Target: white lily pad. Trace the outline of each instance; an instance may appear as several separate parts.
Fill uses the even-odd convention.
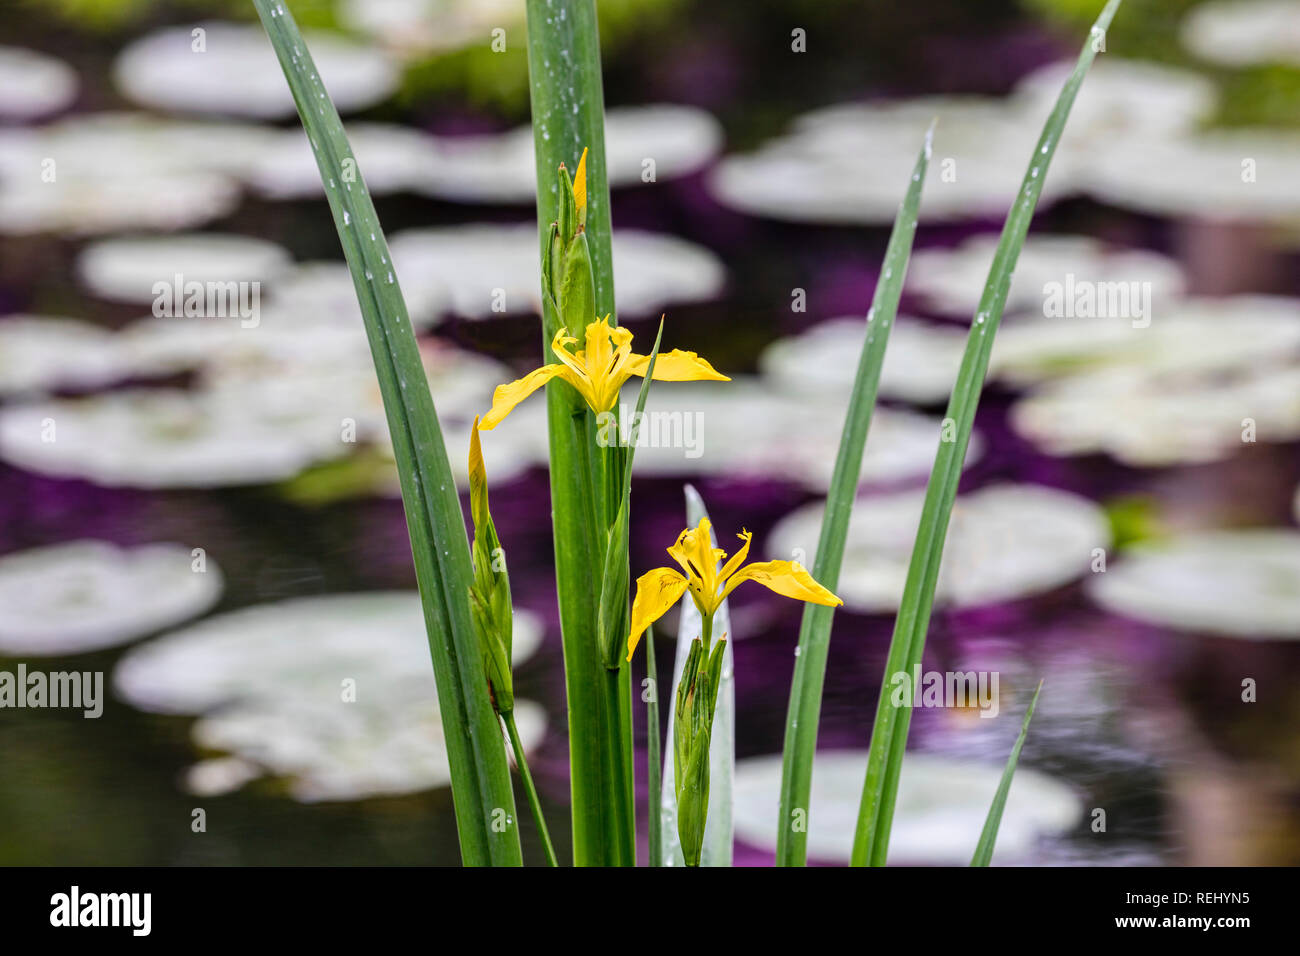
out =
[[[368,709],[335,701],[256,699],[201,718],[193,727],[194,744],[205,749],[231,751],[276,776],[290,778],[290,795],[299,802],[349,801],[386,796],[399,796],[450,785],[452,778],[438,703],[432,695],[432,670],[428,677],[429,692],[416,699],[398,699]],[[537,747],[544,737],[548,721],[541,705],[517,698],[514,715],[525,754]]]
[[[337,426],[341,417],[355,419],[362,439],[386,440],[387,428],[381,392],[369,352],[358,348],[331,361],[286,364],[274,375],[267,375],[259,362],[241,366],[227,361],[209,369],[202,380],[206,391],[213,399],[228,404],[234,410],[273,409],[293,417],[323,417]],[[488,409],[495,386],[512,379],[514,373],[496,360],[433,340],[422,343],[421,355],[440,420],[466,422]]]
[[[1300,133],[1263,128],[1242,128],[1151,140],[1110,140],[1091,157],[1084,174],[1086,189],[1099,200],[1154,215],[1231,222],[1287,223],[1300,213]]]
[[[519,0],[342,0],[337,11],[341,23],[349,29],[364,34],[388,48],[407,55],[456,50],[476,44],[488,45],[496,28],[523,30],[524,9]]]
[[[238,757],[223,757],[204,760],[188,768],[184,776],[184,788],[193,795],[206,797],[217,796],[238,790],[248,783],[264,775],[263,769],[250,762]]]
[[[61,388],[84,389],[105,385],[124,375],[126,368],[114,334],[90,323],[68,318],[24,315],[0,318],[0,395],[34,393]]]
[[[113,676],[117,692],[136,707],[153,712],[200,715],[236,700],[315,697],[323,686],[328,701],[338,702],[341,679],[351,677],[357,681],[357,703],[375,700],[410,682],[432,693],[433,678],[422,606],[416,591],[383,591],[291,598],[221,614],[141,646],[123,658]],[[518,664],[530,658],[540,646],[543,634],[541,620],[527,611],[515,611],[512,659]]]
[[[11,119],[28,120],[46,116],[69,106],[76,96],[79,83],[76,72],[64,62],[49,55],[18,47],[0,46],[0,116]]]
[[[103,541],[81,540],[13,553],[0,558],[0,652],[14,656],[54,656],[79,653],[125,644],[202,614],[216,603],[223,590],[223,576],[211,558],[204,556],[203,571],[196,570],[191,549],[178,544],[154,544],[126,549]]]
[[[770,478],[795,482],[816,490],[828,489],[843,428],[843,404],[776,392],[761,379],[734,377],[731,383],[665,383],[650,390],[634,465],[637,474],[646,475]],[[879,407],[874,415],[863,458],[861,477],[862,484],[887,484],[923,477],[929,471],[942,428],[939,419],[907,411]],[[635,408],[636,384],[624,390],[625,421]],[[972,463],[982,452],[980,439],[974,436],[967,460]]]
[[[1154,305],[1148,321],[1125,318],[1038,318],[1009,322],[1000,330],[991,361],[995,375],[1014,384],[1027,384],[1089,371],[1128,370],[1135,374],[1204,373],[1258,368],[1300,357],[1300,299],[1250,295],[1229,297],[1180,299]]]
[[[333,261],[301,262],[276,281],[270,290],[276,309],[308,320],[313,324],[326,324],[349,328],[365,329],[350,269],[344,262]],[[423,279],[408,286],[403,283],[402,291],[412,325],[417,329],[425,329],[435,324],[446,304],[445,293],[436,282]]]
[[[1247,529],[1196,533],[1161,542],[1150,542],[1131,548],[1103,574],[1095,575],[1089,586],[1089,594],[1106,609],[1128,617],[1181,630],[1236,638],[1294,640],[1300,636],[1300,534],[1292,529]]]
[[[1065,284],[1069,275],[1077,287],[1100,282],[1149,283],[1152,301],[1160,304],[1184,291],[1185,277],[1179,263],[1165,256],[1144,250],[1124,250],[1108,246],[1087,236],[1035,234],[1027,238],[1016,265],[1015,276],[1006,301],[1005,313],[1024,311],[1043,315],[1048,283]],[[969,238],[953,248],[926,248],[913,253],[907,276],[907,290],[921,295],[937,312],[969,319],[977,308],[998,242],[997,235],[982,235]]]
[[[180,311],[188,294],[183,287],[190,283],[257,283],[259,304],[262,285],[284,273],[292,260],[284,248],[267,240],[234,234],[196,233],[195,234],[105,239],[91,244],[82,251],[77,262],[78,277],[91,292],[105,299],[139,304],[157,302],[160,282],[167,287],[168,304]],[[182,293],[174,302],[172,289]]]
[[[862,317],[846,317],[823,321],[799,335],[775,341],[760,355],[759,369],[785,392],[836,401],[835,407],[846,408],[853,386],[866,332],[866,323]],[[899,316],[891,333],[879,381],[880,396],[924,405],[941,401],[951,393],[965,345],[966,332],[960,328]]]
[[[369,353],[360,316],[355,325],[331,321],[328,312],[310,313],[272,303],[256,321],[237,318],[147,317],[124,326],[117,340],[124,362],[134,375],[142,377],[162,376],[204,368],[259,369],[265,372],[290,367],[312,367],[350,361],[356,364]]]
[[[537,231],[533,225],[475,225],[401,231],[392,237],[391,250],[403,290],[410,289],[423,296],[430,285],[445,292],[455,313],[468,318],[485,318],[502,314],[537,314],[540,310],[540,274]],[[725,281],[725,270],[713,252],[670,235],[623,229],[613,234],[614,279],[620,316],[654,315],[670,304],[709,300],[720,292]]]
[[[0,458],[12,465],[49,476],[84,479],[101,485],[146,488],[209,488],[270,482],[294,476],[313,463],[342,455],[355,447],[344,442],[336,409],[221,401],[209,394],[160,389],[112,392],[80,399],[30,403],[0,409]]]
[[[277,776],[292,777],[292,795],[303,801],[359,799],[375,795],[412,793],[451,782],[420,600],[416,592],[379,592],[291,599],[232,612],[160,638],[123,657],[113,678],[117,693],[135,706],[154,712],[205,715],[194,727],[194,739],[201,748],[229,751]],[[540,647],[543,626],[532,614],[515,612],[513,659],[518,665]],[[517,700],[516,716],[527,749],[539,742],[545,731],[546,718],[539,705]]]
[[[1257,64],[1300,64],[1300,5],[1292,0],[1233,0],[1233,2],[1210,2],[1195,6],[1182,23],[1181,36],[1184,46],[1201,59],[1224,66],[1241,67]]]
[[[1213,80],[1198,72],[1150,62],[1124,59],[1109,55],[1096,57],[1072,107],[1063,140],[1072,148],[1089,149],[1111,137],[1136,138],[1160,138],[1192,131],[1208,119],[1216,107],[1217,93]],[[1046,118],[1076,63],[1073,58],[1052,63],[1031,72],[1018,81],[1013,94],[1023,105],[1027,113]]]
[[[936,592],[936,602],[953,607],[981,606],[1038,595],[1070,583],[1088,573],[1095,549],[1110,545],[1110,529],[1102,508],[1085,498],[1049,487],[1029,484],[1004,484],[985,487],[958,497],[949,529]],[[853,508],[837,594],[849,609],[872,613],[890,612],[899,606],[923,508],[923,490],[859,497]],[[768,552],[772,557],[806,559],[816,551],[825,503],[816,502],[800,508],[780,521],[769,538]]]
[[[125,96],[142,105],[165,111],[205,113],[275,119],[292,116],[296,111],[288,86],[266,33],[260,25],[209,21],[193,25],[160,29],[131,43],[118,56],[113,65],[114,82]],[[304,37],[334,103],[342,114],[363,109],[387,98],[398,86],[400,75],[382,51],[352,42],[336,34],[307,30]]]
[[[798,222],[865,223],[892,223],[930,123],[937,118],[931,166],[920,208],[920,219],[930,221],[980,217],[1002,218],[1018,194],[1027,157],[1032,154],[1043,117],[1026,113],[1014,102],[980,97],[928,97],[904,101],[839,105],[818,110],[798,120],[788,134],[747,155],[733,155],[722,161],[709,177],[714,197],[729,207],[757,215]],[[1069,154],[1055,158],[1041,198],[1045,204],[1074,188]]]
[[[1015,431],[1051,455],[1073,455],[1103,452],[1134,467],[1155,467],[1222,460],[1249,448],[1247,441],[1284,442],[1300,439],[1300,365],[1258,370],[1243,368],[1205,373],[1152,372],[1138,368],[1110,368],[1072,377],[1041,387],[1012,407],[1011,422]]]
[[[122,177],[65,178],[42,186],[38,181],[8,182],[0,188],[0,234],[19,235],[43,233],[86,235],[131,229],[174,230],[191,228],[231,213],[239,202],[238,184],[224,176],[205,172],[162,174],[138,178]]]
[[[439,158],[434,139],[418,129],[378,123],[347,124],[346,133],[356,161],[359,175],[372,195],[381,195],[411,189]],[[285,132],[249,171],[248,181],[257,192],[270,199],[293,199],[312,198],[325,195],[319,170],[306,133],[298,129]]]
[[[889,849],[890,863],[921,865],[969,865],[1002,774],[1002,766],[911,752],[903,761]],[[809,858],[826,863],[848,863],[851,855],[867,759],[867,751],[820,751],[814,760],[808,819],[807,846]],[[1028,861],[1038,840],[1064,834],[1083,819],[1083,801],[1067,784],[1030,767],[1020,766],[1013,780],[996,843],[995,861],[1005,863]],[[735,823],[737,839],[763,850],[776,849],[782,759],[780,754],[738,760],[735,779]]]
[[[110,185],[125,179],[203,173],[216,173],[243,179],[285,135],[272,126],[236,121],[166,119],[140,112],[110,111],[71,115],[40,127],[0,131],[0,167],[16,176],[30,177],[23,185],[39,183],[49,186],[47,160],[53,160],[54,182],[62,179],[95,181],[108,180]]]
[[[607,175],[612,188],[669,180],[693,173],[708,163],[721,149],[722,133],[718,122],[710,114],[693,107],[663,104],[608,109],[605,120]],[[533,202],[536,195],[536,173],[532,129],[525,125],[507,133],[439,139],[439,161],[429,166],[419,190],[433,196],[461,202],[505,203]]]

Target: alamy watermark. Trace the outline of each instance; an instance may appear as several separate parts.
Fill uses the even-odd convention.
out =
[[[898,708],[978,708],[981,718],[997,717],[999,710],[999,671],[922,672],[917,664],[911,674],[904,671],[897,672],[890,678],[890,702]]]
[[[1150,325],[1152,316],[1152,283],[1137,281],[1104,281],[1078,280],[1073,273],[1067,273],[1064,282],[1053,281],[1045,283],[1043,289],[1043,315],[1050,318],[1126,318],[1132,320],[1133,328],[1145,328]]]
[[[597,417],[597,442],[602,447],[614,446],[644,448],[684,448],[684,458],[697,459],[703,455],[703,412],[647,411],[637,416],[635,409],[624,403],[620,405],[619,415],[612,411],[600,412]]]
[[[151,290],[154,296],[152,314],[157,317],[239,318],[242,328],[256,328],[260,323],[260,281],[208,281],[186,280],[181,273],[176,273],[170,281],[162,280],[154,283]]]
[[[29,708],[82,709],[84,718],[97,720],[102,714],[104,701],[103,690],[104,672],[58,672],[28,671],[26,664],[20,663],[16,672],[0,671],[0,708],[25,709]]]

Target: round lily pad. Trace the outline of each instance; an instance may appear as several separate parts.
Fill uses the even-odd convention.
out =
[[[1237,223],[1288,223],[1300,213],[1300,134],[1266,128],[1242,128],[1151,140],[1113,142],[1095,153],[1085,172],[1085,189],[1101,201],[1153,215]]]
[[[0,116],[11,119],[27,120],[46,116],[68,106],[77,95],[78,77],[74,70],[62,61],[42,53],[18,47],[0,46]]]
[[[797,120],[789,132],[752,153],[728,156],[712,172],[709,183],[717,200],[732,208],[760,216],[799,222],[864,223],[892,223],[929,126],[937,118],[930,171],[920,205],[920,219],[929,221],[987,217],[1002,218],[1019,193],[1026,157],[1032,155],[1042,118],[1025,112],[1014,101],[975,97],[925,97],[897,102],[839,105],[818,110]],[[1044,186],[1043,202],[1048,202],[1073,188],[1070,156],[1057,156]]]
[[[693,173],[709,162],[722,147],[721,127],[711,115],[694,107],[666,104],[608,109],[605,119],[607,177],[612,188],[666,181]],[[418,190],[437,197],[462,202],[509,203],[532,203],[536,195],[536,175],[532,129],[526,126],[505,133],[440,139],[438,161],[429,165]],[[579,160],[575,155],[570,171]]]
[[[142,105],[165,111],[205,113],[275,119],[293,116],[295,108],[290,91],[268,37],[260,25],[209,21],[190,26],[162,28],[131,43],[118,56],[113,66],[114,82],[126,97]],[[344,113],[366,108],[386,98],[398,87],[399,73],[382,51],[357,44],[335,34],[309,31],[303,35],[337,109]]]
[[[451,782],[420,598],[416,592],[378,592],[292,599],[242,609],[162,637],[124,656],[113,678],[118,695],[148,711],[204,715],[193,729],[197,746],[228,752],[272,774],[290,778],[292,796],[303,801],[361,799],[369,796],[415,792]],[[513,654],[516,664],[530,657],[540,645],[543,629],[535,615],[515,612]],[[545,714],[537,704],[517,700],[516,717],[527,749],[539,742],[545,731]]]
[[[1015,276],[1004,309],[1009,314],[1021,311],[1043,314],[1049,283],[1064,285],[1068,281],[1078,288],[1097,282],[1148,283],[1152,301],[1162,303],[1182,292],[1186,279],[1178,262],[1154,252],[1113,248],[1087,236],[1035,234],[1027,238],[1016,265]],[[968,239],[953,248],[925,248],[914,253],[907,274],[907,289],[922,296],[930,306],[941,313],[969,319],[977,309],[998,242],[997,235],[980,235]]]
[[[1090,595],[1104,607],[1116,613],[1150,623],[1196,633],[1248,639],[1294,640],[1300,637],[1300,534],[1292,529],[1245,529],[1192,534],[1161,542],[1144,543],[1125,552],[1122,560],[1113,562],[1105,574],[1095,575],[1089,586]]]
[[[770,345],[759,358],[760,371],[787,392],[841,401],[837,407],[845,407],[856,378],[857,369],[868,326],[862,317],[846,317],[824,321],[795,337],[778,340]],[[878,387],[880,396],[921,404],[943,401],[951,392],[967,339],[963,329],[900,316],[891,332]]]
[[[454,312],[466,318],[486,318],[502,314],[537,314],[540,310],[540,281],[537,231],[533,225],[475,225],[401,231],[392,237],[391,252],[403,290],[412,289],[418,295],[444,291]],[[702,247],[669,235],[624,229],[613,234],[614,279],[618,294],[619,313],[624,316],[655,315],[671,304],[709,300],[721,292],[725,279],[724,267],[713,253]]]
[[[231,234],[201,233],[196,234],[106,239],[88,245],[77,259],[78,277],[91,292],[106,299],[135,303],[159,302],[159,293],[165,291],[167,309],[183,315],[186,301],[198,290],[199,308],[207,315],[210,287],[221,294],[211,297],[224,313],[239,302],[238,284],[257,284],[257,304],[261,302],[261,286],[284,272],[292,261],[287,251],[277,244],[258,238]],[[228,282],[236,284],[232,295],[226,295]],[[242,294],[251,304],[251,288]]]
[[[888,856],[891,863],[922,865],[969,865],[1002,774],[1003,766],[910,752],[903,761]],[[850,862],[868,754],[864,751],[820,751],[814,759],[810,806],[807,810],[807,847],[809,859],[828,863]],[[999,862],[1027,861],[1038,839],[1064,834],[1081,820],[1084,808],[1079,797],[1067,784],[1022,764],[1015,773],[999,830],[994,859]],[[775,850],[782,763],[780,754],[738,760],[734,782],[736,839],[766,850]]]
[[[494,29],[518,29],[522,36],[524,11],[517,0],[343,0],[338,6],[339,21],[349,29],[363,34],[391,49],[407,56],[455,50],[477,44],[487,44],[492,38]]]
[[[1300,7],[1292,0],[1233,0],[1233,2],[1209,2],[1195,6],[1182,22],[1181,35],[1184,46],[1196,56],[1211,63],[1232,67],[1242,67],[1257,64],[1300,64]]]
[[[223,589],[223,576],[211,558],[196,555],[184,545],[164,543],[127,548],[97,540],[81,540],[13,553],[0,558],[0,653],[13,656],[53,656],[80,653],[128,643],[204,613],[218,601]]]
[[[418,129],[394,125],[371,123],[358,123],[348,125],[347,135],[361,177],[372,196],[412,189],[421,179],[428,167],[439,160],[434,139]],[[291,199],[314,198],[325,194],[317,164],[306,135],[302,130],[291,130],[282,134],[249,171],[247,180],[257,192],[269,199]]]
[[[1192,131],[1209,118],[1217,105],[1216,85],[1210,77],[1194,71],[1151,62],[1123,59],[1110,54],[1097,57],[1071,108],[1063,139],[1070,148],[1103,148],[1108,137],[1159,138]],[[1048,116],[1076,63],[1072,57],[1037,69],[1018,80],[1013,95],[1030,115]]]
[[[0,318],[0,395],[35,393],[58,388],[81,389],[102,386],[125,374],[125,364],[113,334],[95,325],[75,319],[43,316],[17,315]]]
[[[761,379],[737,376],[729,383],[667,383],[651,388],[633,465],[637,474],[741,476],[782,479],[820,490],[828,489],[843,428],[842,410],[828,415],[826,400],[777,392]],[[883,485],[921,477],[928,473],[941,430],[939,419],[903,410],[879,408],[874,413],[862,464],[861,483]],[[632,384],[623,391],[626,422],[635,406],[637,385]],[[981,452],[978,435],[972,441],[968,461],[975,461]]]
[[[1196,370],[1189,372],[1149,371],[1139,368],[1110,368],[1072,377],[1041,387],[1012,406],[1011,423],[1017,432],[1051,455],[1073,455],[1103,452],[1124,463],[1136,467],[1156,467],[1223,460],[1250,448],[1253,442],[1290,442],[1300,437],[1300,365],[1258,369]]]
[[[271,407],[247,401],[225,401],[208,394],[159,389],[113,392],[75,400],[31,403],[0,409],[0,457],[11,465],[51,476],[86,479],[100,485],[145,488],[209,488],[269,482],[291,477],[315,462],[346,454],[352,447],[342,440],[338,409],[279,404]]]
[[[1102,509],[1086,498],[1040,485],[1007,484],[990,486],[959,496],[953,511],[936,592],[936,601],[955,607],[983,606],[1048,592],[1088,574],[1095,549],[1109,546],[1110,530]],[[860,497],[854,504],[837,595],[854,611],[881,613],[896,610],[901,599],[924,500],[923,490]],[[777,558],[796,558],[805,564],[816,551],[824,507],[819,501],[799,509],[780,521],[769,538],[768,553]]]

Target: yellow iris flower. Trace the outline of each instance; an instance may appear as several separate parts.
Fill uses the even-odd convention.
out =
[[[591,408],[598,413],[614,409],[622,387],[632,376],[644,377],[650,358],[631,351],[632,333],[624,328],[609,325],[608,316],[586,325],[584,348],[573,352],[568,349],[579,341],[568,335],[568,329],[558,329],[550,348],[560,363],[546,365],[517,380],[497,387],[494,393],[492,407],[482,419],[480,427],[490,431],[505,418],[514,407],[543,385],[556,378],[567,382],[576,389]],[[674,350],[670,353],[657,355],[652,378],[657,381],[730,380],[693,352]]]
[[[840,606],[843,601],[815,581],[800,563],[781,560],[751,563],[742,567],[750,547],[751,534],[745,531],[737,536],[744,542],[740,550],[719,569],[717,564],[727,557],[722,549],[712,547],[710,520],[703,518],[696,529],[685,529],[668,552],[686,574],[670,568],[656,568],[637,579],[637,590],[632,609],[627,659],[630,660],[641,635],[688,591],[706,622],[732,591],[743,582],[753,580],[786,597],[827,606]]]

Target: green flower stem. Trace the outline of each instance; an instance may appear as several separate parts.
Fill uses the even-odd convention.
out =
[[[501,715],[504,722],[527,798],[540,837],[543,843],[549,864],[553,867],[557,867],[558,863],[533,780],[522,743],[519,736],[513,711],[504,711]]]
[[[576,865],[632,865],[635,855],[635,810],[632,793],[630,673],[625,665],[616,671],[607,669],[597,622],[603,572],[603,543],[593,550],[591,540],[604,541],[608,523],[601,521],[592,485],[604,477],[591,467],[590,457],[596,438],[592,415],[575,422],[571,398],[560,383],[547,385],[552,505],[558,598],[563,641],[569,737],[574,861]],[[606,171],[603,97],[595,0],[527,0],[527,45],[537,181],[540,242],[546,243],[551,223],[559,221],[559,166],[573,169],[586,147],[587,205],[585,233],[590,255],[596,313],[616,321],[612,270],[610,202]],[[547,347],[562,322],[552,304],[544,303],[543,345]]]

